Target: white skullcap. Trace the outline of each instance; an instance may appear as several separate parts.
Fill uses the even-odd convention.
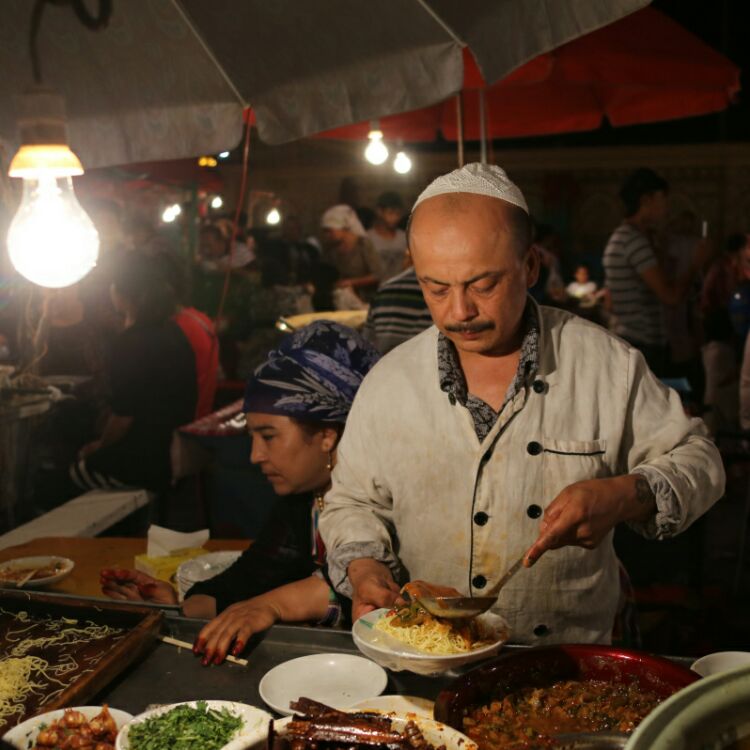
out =
[[[453,193],[466,193],[483,195],[499,199],[519,207],[528,214],[528,209],[526,201],[520,189],[507,176],[503,169],[494,165],[486,165],[478,163],[471,163],[435,179],[418,197],[413,207],[412,211],[423,201],[436,196]]]
[[[332,207],[325,211],[321,219],[321,227],[334,230],[343,229],[349,230],[355,234],[362,237],[366,236],[366,232],[355,211],[348,204],[340,204]]]

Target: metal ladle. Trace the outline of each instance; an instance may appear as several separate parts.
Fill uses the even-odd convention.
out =
[[[489,610],[497,601],[500,591],[522,566],[525,554],[508,569],[500,580],[493,596],[475,597],[451,596],[430,596],[422,595],[415,598],[422,607],[433,616],[448,619],[472,618]]]

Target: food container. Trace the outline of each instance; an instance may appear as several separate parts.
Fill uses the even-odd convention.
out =
[[[691,750],[698,747],[707,750],[739,750],[750,746],[750,665],[738,669],[706,677],[668,699],[650,714],[634,732],[628,745],[628,750]]]
[[[571,679],[625,682],[635,679],[640,687],[665,698],[699,679],[695,673],[664,658],[637,651],[594,645],[559,645],[524,650],[506,654],[476,668],[458,678],[440,693],[436,701],[434,714],[436,719],[463,732],[463,717],[468,708],[484,704],[497,695],[497,691],[518,689],[541,677],[553,680]]]

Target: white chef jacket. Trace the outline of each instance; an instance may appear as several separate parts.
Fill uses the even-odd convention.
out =
[[[701,420],[686,417],[678,395],[659,382],[648,368],[640,352],[602,328],[563,311],[539,307],[539,371],[504,406],[493,428],[480,445],[469,411],[440,389],[437,359],[437,329],[433,327],[388,353],[365,378],[348,418],[320,525],[333,584],[343,593],[351,593],[345,568],[354,557],[373,557],[388,563],[401,580],[419,579],[454,587],[468,595],[489,595],[504,572],[537,539],[541,515],[562,489],[579,480],[644,473],[657,497],[657,515],[638,529],[646,536],[663,539],[685,529],[723,494],[725,477],[720,457]],[[494,610],[509,620],[513,640],[520,643],[609,642],[620,590],[617,563],[610,533],[594,551],[571,546],[545,553],[533,568],[521,570],[503,589]]]

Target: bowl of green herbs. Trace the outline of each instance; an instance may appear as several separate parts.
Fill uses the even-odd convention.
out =
[[[201,700],[161,706],[138,715],[120,730],[116,739],[116,750],[242,750],[266,739],[271,714],[256,707],[231,701]]]

